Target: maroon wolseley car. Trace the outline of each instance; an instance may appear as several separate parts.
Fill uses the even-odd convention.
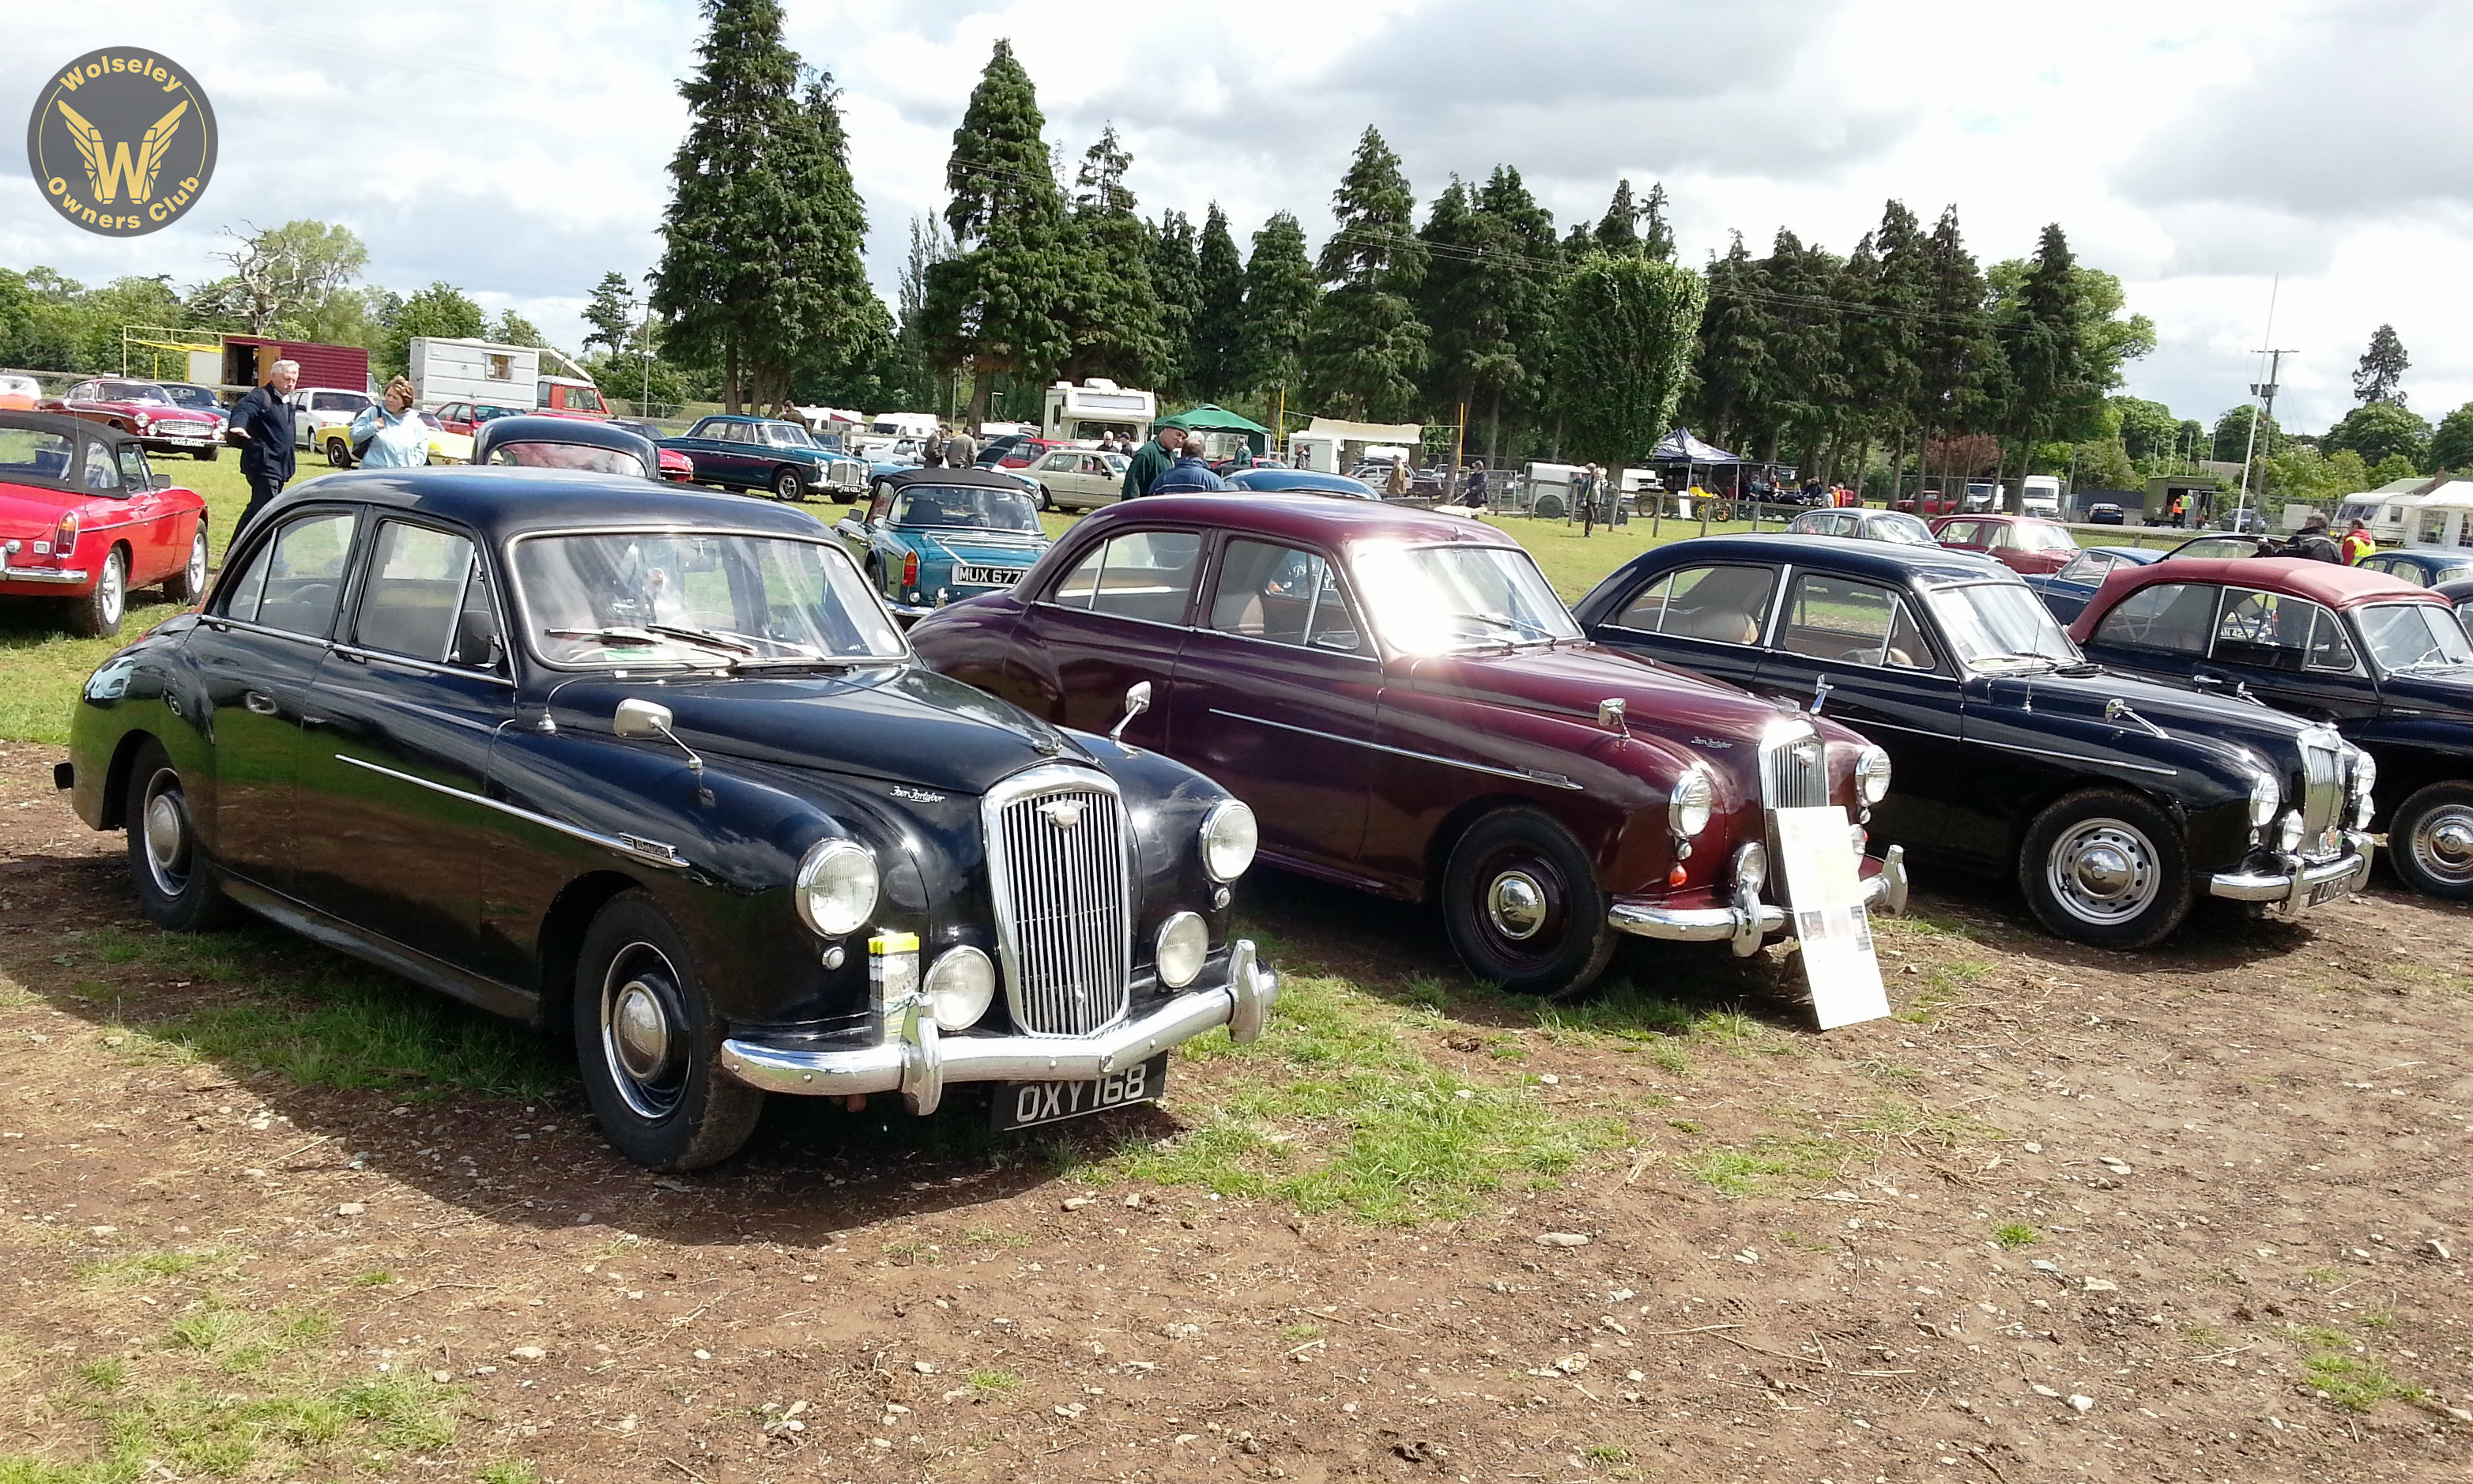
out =
[[[1193,495],[1123,502],[1084,518],[1014,589],[957,603],[919,621],[911,639],[928,663],[1051,720],[1085,730],[1113,730],[1209,774],[1256,811],[1264,861],[1376,894],[1440,903],[1453,945],[1475,975],[1525,993],[1567,993],[1593,981],[1624,933],[1676,941],[1727,941],[1746,955],[1789,922],[1769,868],[1770,808],[1839,804],[1861,822],[1888,786],[1888,756],[1847,729],[1587,641],[1525,550],[1476,520],[1309,496]],[[1894,912],[1904,905],[1903,863],[1896,850],[1867,872],[1869,898]]]

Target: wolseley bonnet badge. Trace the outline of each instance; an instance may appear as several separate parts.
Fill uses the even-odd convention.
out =
[[[211,179],[217,156],[217,127],[210,104],[188,70],[146,47],[109,47],[91,52],[49,75],[29,119],[27,145],[32,178],[53,208],[68,221],[97,234],[125,237],[148,234],[174,223],[193,206]]]

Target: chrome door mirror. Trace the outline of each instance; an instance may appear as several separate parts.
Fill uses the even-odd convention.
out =
[[[1152,686],[1149,681],[1141,681],[1127,688],[1124,699],[1125,714],[1109,733],[1111,740],[1121,743],[1123,733],[1133,721],[1150,708],[1152,698]]]
[[[687,756],[691,770],[700,776],[704,766],[701,757],[678,737],[673,730],[673,712],[664,706],[636,698],[627,698],[618,703],[612,729],[617,736],[629,738],[662,738],[679,747]]]

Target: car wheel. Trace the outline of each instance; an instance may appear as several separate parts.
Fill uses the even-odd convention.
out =
[[[181,779],[160,743],[150,740],[139,750],[131,771],[124,813],[132,883],[144,917],[156,925],[175,932],[204,931],[229,920],[233,912],[203,857]]]
[[[1044,513],[1053,513],[1056,509],[1056,505],[1051,492],[1046,487],[1041,486],[1039,493],[1038,509]]]
[[[2196,897],[2179,830],[2168,816],[2140,797],[2119,790],[2096,789],[2074,794],[2046,808],[2027,829],[2019,866],[2020,884],[2029,905],[2047,928],[2065,939],[2112,949],[2138,949],[2156,944],[2176,928],[2190,911]]]
[[[184,566],[164,581],[163,591],[172,602],[184,606],[194,602],[204,589],[207,572],[209,538],[205,522],[202,518],[195,530]]]
[[[326,458],[330,466],[337,468],[349,468],[352,463],[350,452],[348,444],[341,438],[333,438],[328,440],[325,445]]]
[[[2446,899],[2473,898],[2473,783],[2449,781],[2431,784],[2411,795],[2395,812],[2389,826],[2389,858],[2398,876],[2412,889]]]
[[[690,1170],[717,1163],[739,1152],[751,1136],[763,1107],[764,1093],[725,1077],[718,1067],[723,1031],[704,992],[694,953],[666,914],[641,891],[615,897],[597,916],[584,942],[573,996],[573,1032],[587,1097],[607,1137],[621,1153],[641,1165],[661,1170]]]
[[[783,502],[796,502],[804,499],[804,485],[797,470],[785,467],[776,471],[772,486],[775,496]]]
[[[1515,993],[1560,997],[1584,990],[1603,971],[1618,939],[1607,920],[1606,900],[1587,853],[1564,827],[1540,811],[1508,808],[1480,820],[1455,845],[1445,871],[1443,911],[1451,944],[1473,974]]]
[[[125,613],[128,557],[124,549],[115,545],[107,554],[91,592],[74,601],[70,626],[77,634],[87,637],[107,637],[118,634]]]

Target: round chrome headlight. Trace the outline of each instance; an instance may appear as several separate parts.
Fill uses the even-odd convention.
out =
[[[930,1013],[940,1028],[949,1031],[963,1030],[976,1023],[991,1005],[996,982],[996,969],[986,952],[968,945],[951,948],[936,960],[924,979],[923,990]]]
[[[1716,789],[1706,769],[1694,767],[1685,773],[1674,784],[1669,797],[1669,825],[1673,834],[1685,839],[1695,837],[1707,826],[1714,811]]]
[[[1737,883],[1756,895],[1765,888],[1768,864],[1768,856],[1765,844],[1756,841],[1745,843],[1737,850],[1734,858],[1734,876]]]
[[[2248,806],[2248,821],[2253,829],[2262,829],[2272,822],[2281,801],[2280,787],[2276,778],[2264,771],[2254,771],[2251,779]]]
[[[1195,913],[1186,911],[1173,914],[1160,928],[1155,940],[1155,962],[1160,980],[1170,989],[1180,990],[1192,983],[1201,971],[1209,950],[1208,927],[1203,919]]]
[[[2358,798],[2367,798],[2372,792],[2377,781],[2378,768],[2374,758],[2365,751],[2354,750],[2355,768],[2351,781],[2351,793]]]
[[[873,853],[863,846],[846,839],[828,839],[812,848],[801,863],[793,895],[800,915],[813,931],[825,937],[843,938],[864,926],[872,916],[878,896],[879,874]]]
[[[2287,811],[2283,818],[2278,836],[2279,849],[2288,853],[2296,850],[2304,840],[2305,828],[2301,813],[2297,809]]]
[[[1234,882],[1251,867],[1259,842],[1259,830],[1254,812],[1242,802],[1231,799],[1214,805],[1206,817],[1200,831],[1200,843],[1205,869],[1214,882]]]
[[[1867,804],[1879,803],[1889,790],[1892,769],[1891,761],[1885,750],[1876,746],[1866,746],[1858,754],[1855,766],[1855,778],[1862,802]]]

